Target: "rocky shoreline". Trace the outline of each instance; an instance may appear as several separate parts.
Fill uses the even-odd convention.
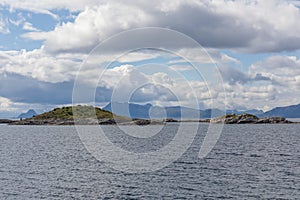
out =
[[[26,119],[22,120],[14,121],[11,120],[3,122],[0,121],[0,123],[4,123],[10,125],[118,125],[137,125],[141,126],[148,125],[161,125],[165,124],[165,122],[160,120],[154,120],[138,119],[134,119],[131,121],[123,121],[111,119],[101,119],[99,120],[90,118],[86,119],[77,119],[79,120],[67,119],[64,120],[60,119],[53,119],[39,120],[33,119],[29,118],[31,119]]]
[[[13,122],[13,120],[5,119],[0,119],[0,124],[9,124]]]

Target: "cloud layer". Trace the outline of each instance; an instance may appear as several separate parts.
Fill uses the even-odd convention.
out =
[[[225,83],[226,93],[228,97],[228,102],[234,103],[232,107],[243,106],[250,108],[255,108],[258,104],[260,108],[262,108],[266,110],[279,105],[285,106],[299,103],[300,95],[299,93],[300,89],[300,60],[293,56],[281,56],[271,56],[262,61],[252,64],[247,72],[243,72],[237,69],[229,67],[225,67],[221,70]]]
[[[52,52],[82,50],[90,49],[105,39],[121,31],[147,26],[164,27],[179,31],[188,35],[205,47],[222,48],[230,48],[250,52],[273,52],[288,51],[299,49],[300,45],[300,24],[299,20],[300,16],[299,8],[291,3],[280,1],[251,1],[247,2],[243,1],[176,1],[165,0],[160,2],[130,1],[111,1],[91,7],[87,7],[76,17],[75,21],[56,26],[55,30],[48,32],[33,32],[25,34],[24,37],[36,40],[45,40],[45,48]]]

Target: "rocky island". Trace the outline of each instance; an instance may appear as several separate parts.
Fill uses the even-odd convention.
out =
[[[59,108],[56,108],[49,112],[44,113],[30,118],[24,119],[17,121],[5,121],[11,125],[76,125],[113,125],[117,124],[122,125],[140,125],[159,124],[163,124],[163,121],[142,119],[132,119],[127,117],[116,115],[109,111],[103,110],[100,108],[89,106],[78,105],[76,106],[71,106]]]
[[[287,118],[280,117],[276,117],[258,118],[257,116],[244,113],[246,114],[239,114],[241,115],[233,114],[228,114],[220,117],[214,118],[210,120],[211,123],[215,123],[234,124],[281,124],[294,123],[285,119]]]
[[[51,111],[29,118],[15,121],[8,124],[15,125],[72,125],[76,124],[83,125],[106,124],[114,124],[116,123],[115,119],[126,120],[124,117],[114,116],[112,112],[102,110],[102,109],[89,106],[83,106],[79,105],[73,107],[71,106],[59,108],[56,108]]]

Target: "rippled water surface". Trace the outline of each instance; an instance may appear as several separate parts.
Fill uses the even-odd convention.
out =
[[[204,134],[207,129],[207,125],[203,123],[192,145],[182,157],[167,167],[154,172],[139,174],[133,174],[114,170],[108,167],[102,162],[95,159],[84,147],[74,127],[68,126],[0,126],[0,199],[40,199],[44,198],[57,199],[97,199],[219,199],[300,199],[300,124],[274,125],[226,125],[220,138],[215,147],[206,158],[202,159],[197,158]],[[175,135],[176,124],[170,124],[163,128],[160,134],[151,137],[151,143],[145,139],[145,130],[151,135],[151,128],[145,129],[141,138],[136,138],[120,134],[115,126],[104,126],[105,132],[112,132],[108,137],[119,146],[128,150],[138,152],[154,151],[169,143]],[[189,126],[187,122],[185,129],[189,132]]]

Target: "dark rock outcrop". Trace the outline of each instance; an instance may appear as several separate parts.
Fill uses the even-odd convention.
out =
[[[134,120],[134,122],[135,124],[140,126],[149,125],[151,124],[151,120],[140,119],[138,120]]]
[[[113,119],[106,119],[108,120],[103,120],[99,121],[99,123],[97,124],[102,125],[115,125],[116,123],[117,122]]]
[[[171,118],[168,118],[163,121],[169,123],[172,122],[177,122],[179,121]]]
[[[260,124],[264,123],[273,124],[277,124],[294,123],[290,121],[289,121],[282,117],[271,117],[267,118],[264,118],[260,119],[255,123]]]

